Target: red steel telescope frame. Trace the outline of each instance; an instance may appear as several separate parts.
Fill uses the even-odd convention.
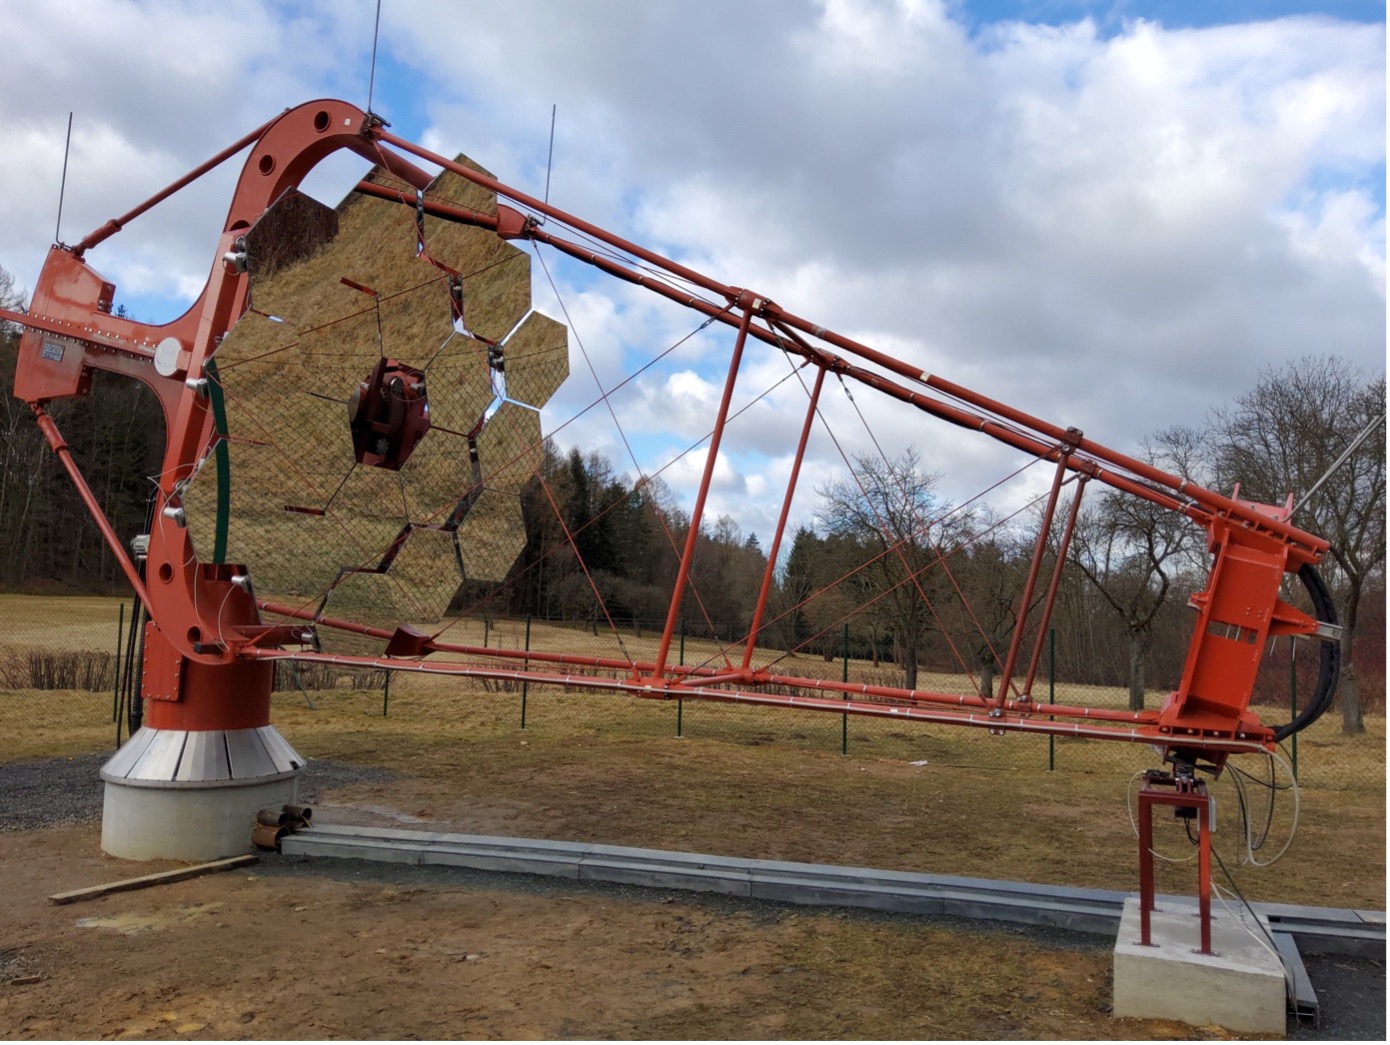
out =
[[[0,310],[0,319],[23,326],[14,394],[28,403],[149,613],[143,686],[149,726],[185,730],[246,728],[268,724],[271,666],[282,659],[554,684],[654,698],[702,699],[986,727],[996,731],[1078,736],[1155,744],[1176,761],[1221,766],[1232,753],[1266,751],[1327,708],[1336,674],[1336,643],[1325,641],[1319,689],[1300,718],[1282,727],[1267,727],[1248,706],[1266,640],[1279,635],[1330,636],[1336,631],[1331,603],[1315,571],[1328,543],[1290,524],[1289,511],[1217,493],[792,314],[763,293],[724,284],[390,133],[380,119],[342,101],[316,101],[288,110],[130,212],[107,223],[75,245],[51,248],[27,313]],[[509,651],[452,643],[407,628],[381,629],[255,600],[245,579],[255,566],[200,563],[181,520],[180,492],[215,438],[207,367],[221,339],[248,307],[248,275],[235,262],[237,238],[325,157],[343,148],[383,167],[407,185],[423,190],[432,178],[407,155],[453,172],[500,197],[495,216],[424,198],[424,209],[435,216],[489,229],[504,239],[542,243],[736,330],[719,410],[657,656],[646,662],[558,653]],[[823,380],[828,375],[860,383],[936,418],[983,434],[1055,467],[997,696],[841,683],[784,674],[753,663],[771,581]],[[1182,678],[1159,709],[1132,711],[1034,703],[1032,689],[1081,493],[1095,482],[1184,515],[1206,532],[1212,564],[1205,589],[1190,596],[1196,617]],[[814,387],[741,663],[695,668],[670,665],[670,648],[736,380],[750,338],[815,367]],[[85,262],[87,252],[209,169],[249,147],[206,287],[185,315],[165,325],[140,324],[111,314],[115,288]],[[144,569],[125,548],[99,507],[46,407],[55,400],[88,394],[93,369],[134,377],[153,389],[164,412],[167,440]],[[339,628],[381,640],[385,650],[379,657],[328,655],[310,648],[318,628]],[[1279,597],[1285,574],[1297,574],[1309,591],[1317,615],[1306,614]],[[357,191],[416,207],[418,196],[364,180]],[[304,621],[302,625],[266,625],[262,614]],[[1060,494],[1072,485],[1070,509],[1062,510]]]

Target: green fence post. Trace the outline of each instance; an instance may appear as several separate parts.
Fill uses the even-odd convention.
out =
[[[522,683],[521,702],[521,719],[520,728],[524,730],[526,726],[528,687],[528,680],[524,678]],[[524,645],[527,656],[524,660],[525,670],[529,671],[529,653],[531,633],[532,615],[527,614]]]
[[[1049,705],[1055,704],[1055,628],[1049,628]],[[1049,733],[1049,767],[1049,771],[1055,770],[1055,736]]]
[[[1297,645],[1295,636],[1290,636],[1290,691],[1291,721],[1297,717],[1297,698],[1296,653]],[[1295,732],[1290,739],[1291,747],[1291,771],[1296,782],[1297,776],[1298,757],[1297,752],[1297,733]]]
[[[116,722],[119,714],[120,673],[121,669],[121,654],[123,641],[124,621],[124,602],[118,604],[118,631],[116,648],[113,689],[113,700],[112,723]]]
[[[297,689],[301,692],[310,710],[317,710],[316,706],[303,684],[293,660],[289,660],[284,662],[288,667],[289,671]]]
[[[677,703],[677,727],[676,738],[683,738],[683,699],[678,696]],[[679,665],[684,667],[685,641],[685,622],[682,618],[680,632],[679,659]]]
[[[849,631],[847,622],[843,625],[842,640],[842,682],[848,683],[848,645]],[[845,712],[842,716],[842,739],[841,752],[843,756],[848,754],[848,735],[847,730],[848,716]],[[844,693],[844,701],[849,702],[849,693]]]
[[[391,675],[390,670],[386,670],[383,691],[383,717],[388,717],[389,699],[389,691]]]

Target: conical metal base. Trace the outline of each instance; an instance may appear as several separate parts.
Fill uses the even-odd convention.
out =
[[[257,810],[298,801],[298,777],[304,761],[271,725],[253,729],[191,732],[142,728],[105,765],[100,773],[105,783],[101,848],[110,855],[131,860],[170,859],[201,862],[247,852]]]

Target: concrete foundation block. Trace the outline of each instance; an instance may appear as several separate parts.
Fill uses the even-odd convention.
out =
[[[138,861],[165,859],[202,862],[245,853],[251,849],[251,832],[257,810],[297,801],[298,773],[264,781],[234,782],[217,787],[139,786],[112,780],[105,781],[101,849],[111,856]]]
[[[1251,933],[1260,933],[1247,912],[1245,922],[1217,904],[1212,908],[1212,955],[1200,954],[1200,923],[1197,904],[1160,900],[1151,915],[1151,946],[1141,946],[1139,900],[1131,897],[1125,903],[1114,951],[1113,1012],[1114,1016],[1179,1020],[1195,1026],[1217,1025],[1242,1033],[1282,1036],[1286,1029],[1286,992],[1284,970],[1278,958]]]

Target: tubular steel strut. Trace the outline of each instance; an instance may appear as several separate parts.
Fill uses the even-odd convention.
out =
[[[790,313],[763,294],[727,285],[389,132],[379,120],[342,101],[314,101],[287,111],[123,216],[100,227],[71,248],[56,244],[50,251],[27,314],[0,309],[0,319],[23,326],[14,393],[34,407],[45,435],[81,489],[84,485],[44,407],[55,399],[87,394],[93,369],[141,379],[159,399],[168,434],[147,565],[150,677],[166,683],[146,697],[160,706],[152,717],[165,728],[200,729],[268,719],[269,662],[289,660],[540,682],[647,697],[696,699],[803,708],[1049,735],[1071,735],[1154,744],[1189,761],[1199,755],[1218,770],[1229,754],[1271,750],[1278,735],[1248,708],[1260,655],[1268,639],[1280,635],[1328,636],[1334,624],[1328,599],[1316,618],[1284,602],[1278,593],[1286,572],[1312,585],[1328,542],[1291,524],[1288,510],[1219,494]],[[205,381],[217,343],[248,308],[248,275],[232,263],[238,237],[323,158],[344,148],[386,169],[410,191],[363,180],[357,192],[416,208],[418,213],[488,229],[501,238],[545,245],[738,331],[656,659],[650,662],[453,644],[404,627],[384,630],[326,616],[320,610],[257,601],[230,566],[199,562],[178,517],[178,495],[213,440],[214,420]],[[1056,467],[996,696],[843,683],[778,673],[752,663],[777,559],[825,374],[851,380],[956,426],[972,429]],[[1205,530],[1213,562],[1205,588],[1191,597],[1197,616],[1180,684],[1157,710],[1131,711],[1033,703],[1031,693],[1084,486],[1093,481],[1180,513]],[[740,665],[720,669],[671,666],[667,660],[747,339],[758,341],[815,366],[817,374]],[[115,288],[86,264],[85,253],[202,173],[249,146],[250,152],[235,191],[207,285],[187,313],[166,325],[141,324],[110,313]],[[385,643],[385,657],[352,657],[302,648],[306,629],[263,623],[264,614],[344,630]],[[438,166],[508,201],[486,214],[433,199],[424,191],[432,179],[407,156]],[[1022,672],[1023,644],[1064,484],[1077,480],[1039,612],[1042,622]],[[1312,703],[1325,708],[1335,674],[1335,644],[1326,643],[1322,686]],[[108,522],[100,530],[128,577],[139,575]],[[206,699],[186,692],[190,668],[200,680],[227,676]],[[247,686],[268,687],[251,712],[235,693]],[[541,220],[545,218],[589,241],[566,239]],[[99,525],[106,521],[97,503],[84,496]],[[433,653],[461,659],[421,661]]]

